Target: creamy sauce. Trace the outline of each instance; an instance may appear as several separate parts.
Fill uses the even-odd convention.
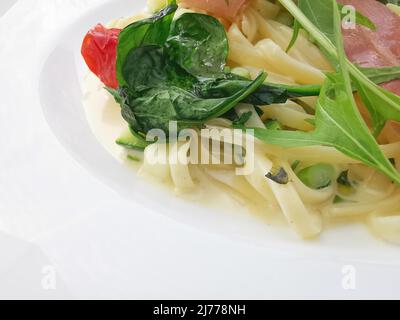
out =
[[[120,107],[109,93],[105,90],[103,85],[96,77],[96,76],[90,73],[85,78],[84,106],[87,119],[93,133],[98,140],[107,151],[115,158],[120,161],[124,161],[126,159],[127,155],[122,148],[115,143],[115,140],[121,135],[123,131],[127,129],[127,125],[121,115]]]
[[[112,96],[105,90],[101,82],[92,74],[88,74],[84,80],[84,108],[89,125],[94,135],[107,152],[111,154],[118,162],[126,164],[128,170],[135,170],[139,175],[143,176],[151,182],[156,184],[162,187],[173,196],[181,198],[207,207],[225,211],[225,212],[251,214],[269,224],[284,224],[285,221],[281,214],[277,214],[276,209],[269,208],[261,198],[254,202],[250,199],[245,198],[231,189],[217,182],[201,172],[199,168],[191,167],[191,174],[196,184],[195,189],[188,192],[175,189],[171,180],[161,182],[156,178],[140,170],[141,166],[141,162],[132,161],[128,159],[128,154],[143,159],[143,153],[134,151],[128,151],[115,143],[116,139],[127,129],[128,125],[121,116],[120,107],[114,100]]]
[[[162,180],[156,176],[149,174],[149,170],[141,170],[143,161],[129,161],[128,154],[143,160],[143,153],[138,151],[128,151],[115,143],[116,139],[127,130],[128,125],[121,116],[120,107],[103,87],[102,83],[92,74],[88,74],[85,78],[85,85],[84,106],[87,119],[93,133],[102,146],[118,161],[125,164],[128,170],[133,170],[150,182],[159,186],[172,197],[178,197],[201,205],[210,208],[214,208],[225,212],[250,214],[257,217],[266,223],[276,225],[286,224],[281,210],[269,206],[265,200],[249,187],[248,194],[251,194],[251,198],[247,197],[224,184],[219,182],[203,172],[201,167],[190,165],[190,172],[195,184],[195,188],[189,191],[185,191],[176,189],[171,179]],[[371,197],[378,201],[388,196],[393,192],[394,186],[388,188],[387,179],[380,174],[375,173],[373,178],[374,186],[366,185],[362,187],[366,190],[360,190],[352,197],[355,202],[354,207],[347,205],[341,209],[340,205],[333,207],[329,204],[323,210],[324,229],[336,227],[343,220],[348,223],[352,221],[363,222],[365,215],[360,214],[360,210],[371,203]],[[362,171],[374,171],[363,166],[353,165],[352,171],[357,172],[357,167]],[[391,205],[389,201],[386,205]]]

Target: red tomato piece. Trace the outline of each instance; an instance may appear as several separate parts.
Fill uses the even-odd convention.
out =
[[[102,82],[107,86],[115,89],[118,88],[118,84],[116,76],[116,61],[118,38],[121,31],[120,29],[108,29],[99,23],[95,28],[91,29],[84,38],[81,51],[87,65],[92,72],[97,75]]]

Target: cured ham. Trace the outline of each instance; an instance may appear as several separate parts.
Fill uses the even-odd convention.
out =
[[[354,29],[343,30],[346,54],[351,61],[365,67],[400,66],[400,17],[390,10],[383,4],[375,0],[338,0],[341,4],[354,6],[356,10],[371,20],[376,25],[376,32],[365,27],[357,25]],[[392,121],[390,121],[384,130],[383,135],[389,143],[400,139],[400,123]],[[400,96],[400,79],[382,84],[382,87]]]
[[[385,5],[375,0],[338,0],[341,4],[354,6],[356,10],[371,20],[376,25],[376,31],[371,30],[363,26],[358,25],[353,29],[349,29],[343,30],[346,51],[347,55],[351,61],[365,67],[373,67],[396,66],[400,66],[400,17],[387,8]],[[400,80],[396,80],[389,83],[383,84],[383,87],[399,95],[400,95]]]
[[[249,1],[250,0],[183,0],[179,3],[192,8],[195,8],[206,11],[214,16],[232,21]]]

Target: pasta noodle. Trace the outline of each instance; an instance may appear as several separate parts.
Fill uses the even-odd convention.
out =
[[[295,59],[290,56],[276,44],[273,40],[269,39],[264,39],[257,43],[256,48],[258,48],[267,62],[272,65],[279,70],[279,73],[292,78],[299,84],[322,84],[325,79],[325,75],[319,70],[307,64],[302,62]]]
[[[272,105],[266,106],[262,108],[263,112],[263,120],[272,119],[278,120],[282,124],[288,127],[304,131],[310,131],[314,128],[307,120],[313,119],[314,117],[304,112],[303,108],[301,110],[293,108],[296,104],[292,102],[286,102],[288,103],[277,105]]]
[[[394,212],[385,215],[380,213],[380,211],[372,213],[368,219],[368,224],[373,233],[382,238],[394,244],[400,245],[400,212]]]

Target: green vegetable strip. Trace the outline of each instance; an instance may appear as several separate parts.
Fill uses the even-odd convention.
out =
[[[302,182],[307,186],[313,189],[319,190],[327,187],[331,185],[332,181],[334,179],[335,171],[332,165],[321,163],[322,164],[317,164],[313,166],[305,168],[299,171],[297,175]]]

